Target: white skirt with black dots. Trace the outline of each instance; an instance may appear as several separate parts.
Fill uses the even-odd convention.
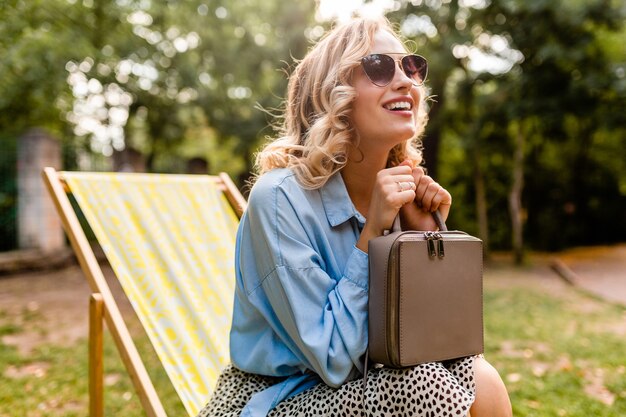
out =
[[[269,413],[268,417],[280,417],[285,416],[296,417],[368,417],[372,416],[417,417],[466,417],[475,397],[474,366],[474,356],[462,359],[440,363],[430,363],[402,369],[382,368],[371,369],[368,373],[365,403],[363,405],[363,380],[359,378],[348,382],[336,389],[322,383],[283,401]],[[239,416],[243,408],[253,394],[283,380],[282,379],[251,374],[239,370],[231,365],[226,368],[220,377],[211,401],[200,412],[198,417],[232,417]]]

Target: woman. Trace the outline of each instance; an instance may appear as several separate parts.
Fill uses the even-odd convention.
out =
[[[265,147],[256,158],[260,174],[251,192],[248,206],[237,235],[236,290],[230,345],[232,365],[223,372],[213,397],[200,416],[359,416],[363,415],[464,416],[471,410],[472,417],[512,415],[509,399],[499,374],[481,357],[421,365],[406,369],[375,368],[369,371],[364,397],[361,376],[367,343],[368,241],[389,229],[398,212],[405,228],[433,231],[436,227],[430,212],[438,209],[446,219],[451,206],[451,195],[420,169],[421,155],[416,144],[426,122],[424,78],[428,67],[424,58],[408,54],[386,20],[356,19],[331,31],[301,61],[290,78],[282,136]]]

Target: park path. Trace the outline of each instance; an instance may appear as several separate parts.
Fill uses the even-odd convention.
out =
[[[626,306],[626,244],[620,244],[611,246],[585,247],[571,249],[560,254],[555,259],[556,263],[566,267],[569,271],[564,271],[566,280],[575,286],[606,300]]]
[[[45,271],[18,272],[0,276],[0,326],[10,324],[20,327],[24,331],[3,336],[2,342],[16,346],[25,356],[35,347],[43,343],[50,343],[69,346],[87,335],[89,286],[80,269],[75,263],[63,268]],[[525,281],[533,285],[546,285],[555,291],[566,286],[566,282],[609,301],[626,305],[626,243],[617,246],[572,249],[554,256],[545,254],[531,255],[530,268],[513,268],[509,258],[497,261],[486,269],[485,280],[505,286],[513,282]],[[124,315],[137,320],[109,266],[103,264],[102,269]],[[557,275],[555,265],[560,265],[561,273]],[[564,269],[566,280],[558,279],[563,276]],[[28,320],[34,317],[44,320]]]
[[[0,325],[12,324],[20,328],[20,332],[2,336],[2,341],[7,344],[16,346],[22,355],[27,355],[36,347],[45,343],[49,343],[61,346],[71,346],[78,340],[86,337],[88,333],[88,307],[91,291],[86,279],[78,265],[74,264],[63,268],[46,271],[30,271],[0,276]],[[123,314],[127,317],[137,320],[128,301],[125,297],[119,283],[108,265],[102,265],[102,270]]]

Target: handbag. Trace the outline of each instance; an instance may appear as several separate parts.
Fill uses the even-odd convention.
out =
[[[439,213],[435,211],[434,216],[440,231],[400,231],[399,215],[395,220],[392,232],[369,241],[369,264],[370,276],[369,291],[368,356],[371,361],[393,367],[407,367],[429,362],[441,361],[479,354],[484,352],[482,283],[483,261],[482,240],[461,231],[448,231]]]

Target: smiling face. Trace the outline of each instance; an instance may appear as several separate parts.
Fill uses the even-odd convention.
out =
[[[414,137],[417,132],[417,114],[420,98],[419,90],[397,65],[394,76],[388,85],[380,87],[371,82],[360,65],[355,69],[352,82],[358,96],[353,103],[352,120],[360,139],[359,148],[366,155],[371,152],[385,155],[396,145]],[[397,38],[386,30],[379,30],[374,37],[372,46],[369,53],[384,53],[397,59],[406,54],[405,48]]]

